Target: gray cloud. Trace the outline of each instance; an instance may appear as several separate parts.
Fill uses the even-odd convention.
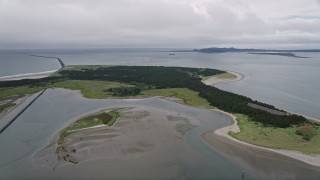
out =
[[[185,47],[234,45],[251,46],[255,44],[260,45],[289,44],[307,46],[311,44],[316,47],[320,44],[320,18],[301,18],[305,17],[320,17],[319,9],[316,1],[283,0],[279,6],[279,1],[272,0],[268,1],[242,0],[111,0],[0,0],[0,48],[53,47],[148,47]]]

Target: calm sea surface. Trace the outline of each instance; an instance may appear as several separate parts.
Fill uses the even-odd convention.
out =
[[[92,49],[90,50],[12,50],[4,50],[0,51],[0,76],[7,76],[19,74],[34,73],[59,69],[59,63],[52,59],[46,59],[29,56],[31,54],[54,56],[60,57],[67,65],[90,64],[131,65],[144,65],[148,66],[152,65],[171,66],[202,67],[213,68],[239,72],[245,75],[244,80],[232,83],[217,85],[221,89],[244,95],[260,101],[274,105],[279,108],[299,113],[320,119],[320,53],[298,53],[297,55],[312,57],[310,58],[297,58],[278,56],[256,55],[241,53],[206,54],[198,53],[177,53],[173,56],[163,49]]]

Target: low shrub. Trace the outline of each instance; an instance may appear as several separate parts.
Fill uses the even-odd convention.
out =
[[[296,134],[300,135],[304,138],[303,139],[310,141],[308,140],[311,140],[312,137],[316,135],[315,129],[311,126],[306,124],[305,125],[299,126],[296,132]]]

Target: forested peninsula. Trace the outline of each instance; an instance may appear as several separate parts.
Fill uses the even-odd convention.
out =
[[[110,94],[120,96],[137,95],[142,91],[148,89],[184,88],[186,88],[199,93],[199,96],[207,100],[212,106],[234,114],[243,114],[248,116],[251,120],[272,126],[285,128],[294,125],[300,125],[306,123],[307,121],[304,117],[297,115],[283,113],[285,114],[274,114],[252,105],[252,104],[267,108],[272,110],[281,111],[270,105],[255,101],[247,97],[218,89],[218,88],[206,85],[201,82],[202,77],[216,75],[225,73],[225,71],[203,68],[169,67],[143,66],[75,66],[71,67],[67,67],[52,76],[40,79],[30,79],[0,82],[0,86],[2,91],[2,97],[4,90],[16,87],[26,87],[39,89],[52,86],[56,83],[71,80],[101,81],[116,82],[130,84],[130,86],[124,87],[117,87],[105,89],[103,91]]]

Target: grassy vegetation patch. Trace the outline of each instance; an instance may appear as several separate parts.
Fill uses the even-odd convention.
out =
[[[101,99],[106,98],[111,98],[115,96],[117,96],[117,94],[110,92],[106,92],[106,89],[119,88],[130,88],[135,86],[129,84],[116,82],[107,81],[91,80],[63,80],[65,81],[61,81],[50,84],[44,84],[41,86],[36,86],[32,85],[26,86],[8,87],[4,88],[0,88],[0,99],[3,99],[8,97],[13,96],[28,94],[32,94],[38,92],[42,90],[46,87],[53,88],[64,88],[74,90],[80,90],[83,96],[87,98]]]
[[[208,101],[206,99],[199,97],[199,93],[186,88],[169,88],[167,89],[156,89],[143,91],[141,94],[147,96],[161,96],[172,97],[176,97],[183,100],[185,103],[190,105],[208,108],[212,108],[212,107]]]
[[[310,125],[307,124],[297,127],[296,134],[301,135],[303,138],[304,139],[309,141],[310,140],[316,135],[316,131],[314,127]]]
[[[51,87],[60,88],[64,88],[74,90],[80,90],[84,97],[89,98],[101,99],[105,98],[109,98],[114,97],[112,93],[105,92],[106,89],[124,87],[131,87],[134,85],[131,85],[123,83],[107,81],[91,80],[65,80],[67,81],[58,82],[48,86]]]
[[[120,117],[120,112],[117,110],[111,110],[113,111],[105,112],[104,112],[86,117],[78,120],[74,123],[70,125],[70,126],[66,128],[61,132],[58,144],[62,144],[64,140],[64,138],[77,131],[78,130],[85,128],[87,128],[99,125],[105,125],[112,126],[115,122],[118,117]]]
[[[63,152],[67,152],[66,148],[63,146],[58,146],[56,150],[57,153]]]
[[[120,87],[116,88],[110,88],[106,90],[103,91],[111,93],[114,96],[134,96],[140,94],[141,90],[140,88],[136,87]]]
[[[303,127],[292,126],[287,128],[282,128],[270,126],[266,126],[261,123],[257,122],[250,121],[248,116],[237,114],[237,119],[241,132],[237,133],[230,133],[230,135],[237,139],[248,143],[257,145],[265,147],[281,149],[294,150],[302,152],[308,154],[320,154],[320,127],[315,124],[309,124],[307,130]],[[312,129],[312,138],[306,140],[306,138],[302,135],[297,134],[297,131],[299,131],[303,134],[305,133],[309,133],[310,129]]]
[[[16,105],[15,103],[5,103],[7,104],[0,105],[0,113],[4,112],[10,108]]]
[[[97,69],[103,67],[110,67],[110,65],[70,65],[66,66],[63,70],[74,70],[81,71],[85,69]]]
[[[75,90],[80,90],[84,97],[89,98],[110,98],[126,96],[130,96],[141,95],[144,97],[158,96],[175,97],[184,100],[184,102],[191,105],[203,107],[208,108],[213,108],[210,104],[206,99],[199,97],[199,93],[186,88],[179,88],[157,89],[153,89],[141,90],[141,89],[129,84],[107,81],[82,80],[68,80],[59,82],[49,86],[50,87],[54,87],[65,88]]]
[[[23,86],[20,86],[16,87],[12,87],[0,88],[0,99],[3,99],[11,96],[15,96],[28,94],[32,94],[40,91],[44,89],[44,87],[35,87]]]

